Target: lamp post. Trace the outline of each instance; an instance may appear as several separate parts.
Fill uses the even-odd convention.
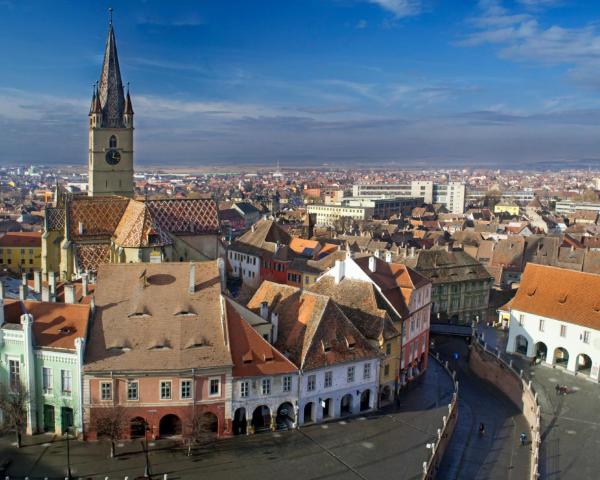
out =
[[[145,461],[144,478],[151,478],[150,466],[148,452],[148,439],[147,437],[150,430],[148,422],[144,420],[144,441],[143,439],[142,444],[144,451],[145,457]]]
[[[72,476],[71,472],[70,459],[70,428],[72,427],[67,426],[66,429],[66,443],[67,449],[66,447],[67,455],[67,479],[71,480]]]

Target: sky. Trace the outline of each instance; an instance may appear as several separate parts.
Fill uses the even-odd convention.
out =
[[[92,1],[0,0],[0,165],[33,164],[87,164],[87,117],[93,84],[99,77],[108,24],[108,7],[112,6],[122,77],[130,86],[135,115],[135,161],[137,165],[259,165],[310,166],[314,165],[485,166],[508,168],[580,166],[600,167],[600,2],[585,0],[221,0],[167,2],[150,0]]]

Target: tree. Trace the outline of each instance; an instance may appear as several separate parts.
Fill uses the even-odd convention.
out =
[[[4,384],[0,384],[0,410],[2,413],[2,431],[11,431],[15,433],[17,442],[17,448],[21,448],[22,444],[22,435],[26,428],[27,422],[27,405],[29,396],[27,389],[23,384],[19,382],[10,388]]]
[[[204,445],[213,442],[217,435],[215,425],[217,420],[214,414],[208,412],[204,413],[195,410],[190,416],[188,421],[189,427],[188,432],[185,436],[187,441],[188,446],[187,455],[191,457],[191,451],[193,446]]]
[[[92,413],[92,425],[96,432],[98,438],[104,438],[109,440],[111,445],[110,454],[111,459],[115,457],[116,441],[122,437],[126,427],[126,418],[125,409],[122,407],[117,405],[109,407],[97,409]]]

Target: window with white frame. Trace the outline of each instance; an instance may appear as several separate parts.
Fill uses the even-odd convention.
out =
[[[42,371],[43,393],[46,394],[51,394],[53,390],[53,380],[52,369],[47,367],[43,367]]]
[[[354,382],[355,378],[355,367],[353,366],[351,366],[347,368],[347,382],[350,383]]]
[[[286,392],[290,392],[292,387],[292,377],[290,376],[287,376],[283,377],[283,391]]]
[[[219,396],[220,394],[220,378],[211,378],[209,381],[209,395],[212,396]]]
[[[324,388],[328,388],[332,387],[333,372],[331,371],[326,371],[324,375]]]
[[[19,360],[15,359],[9,359],[9,381],[11,390],[16,390],[20,387],[21,383],[20,374],[20,364]]]
[[[309,375],[307,378],[307,390],[310,391],[314,391],[316,386],[316,376],[314,375]]]
[[[586,330],[583,332],[583,336],[582,339],[584,343],[588,344],[590,343],[591,333],[591,332]]]
[[[72,389],[72,372],[69,370],[61,370],[61,393],[64,395],[71,395]]]
[[[539,321],[539,326],[538,328],[540,332],[544,332],[545,322],[545,320],[540,318]]]
[[[105,401],[112,400],[112,382],[101,382],[100,385],[100,396],[101,400]]]
[[[519,314],[519,321],[518,319],[519,325],[523,326],[524,322],[524,314]]]
[[[262,395],[270,395],[271,391],[271,379],[267,378],[263,379],[262,378],[261,387],[261,391]]]
[[[138,381],[133,380],[129,380],[127,383],[127,400],[130,401],[135,401],[139,399],[139,385]]]
[[[247,381],[242,381],[240,384],[240,397],[243,398],[247,398],[249,394],[249,382]]]
[[[560,336],[562,337],[566,337],[567,327],[566,325],[561,325],[560,328]]]
[[[180,398],[183,399],[191,399],[192,397],[192,380],[186,379],[180,381]]]
[[[172,382],[169,380],[165,380],[160,382],[160,399],[171,399],[172,397]]]
[[[363,369],[363,376],[364,380],[369,380],[371,377],[371,364],[369,363],[365,363]]]

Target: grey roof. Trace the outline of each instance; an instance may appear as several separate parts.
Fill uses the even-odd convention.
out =
[[[404,260],[405,264],[419,273],[425,276],[434,284],[441,284],[450,282],[473,281],[483,280],[493,278],[490,274],[480,262],[463,251],[459,250],[449,251],[442,249],[420,250],[416,257],[408,258]]]
[[[123,118],[125,105],[125,100],[119,65],[115,36],[112,22],[109,26],[108,35],[105,48],[104,59],[101,74],[98,94],[102,111],[102,127],[117,128],[124,128]]]

